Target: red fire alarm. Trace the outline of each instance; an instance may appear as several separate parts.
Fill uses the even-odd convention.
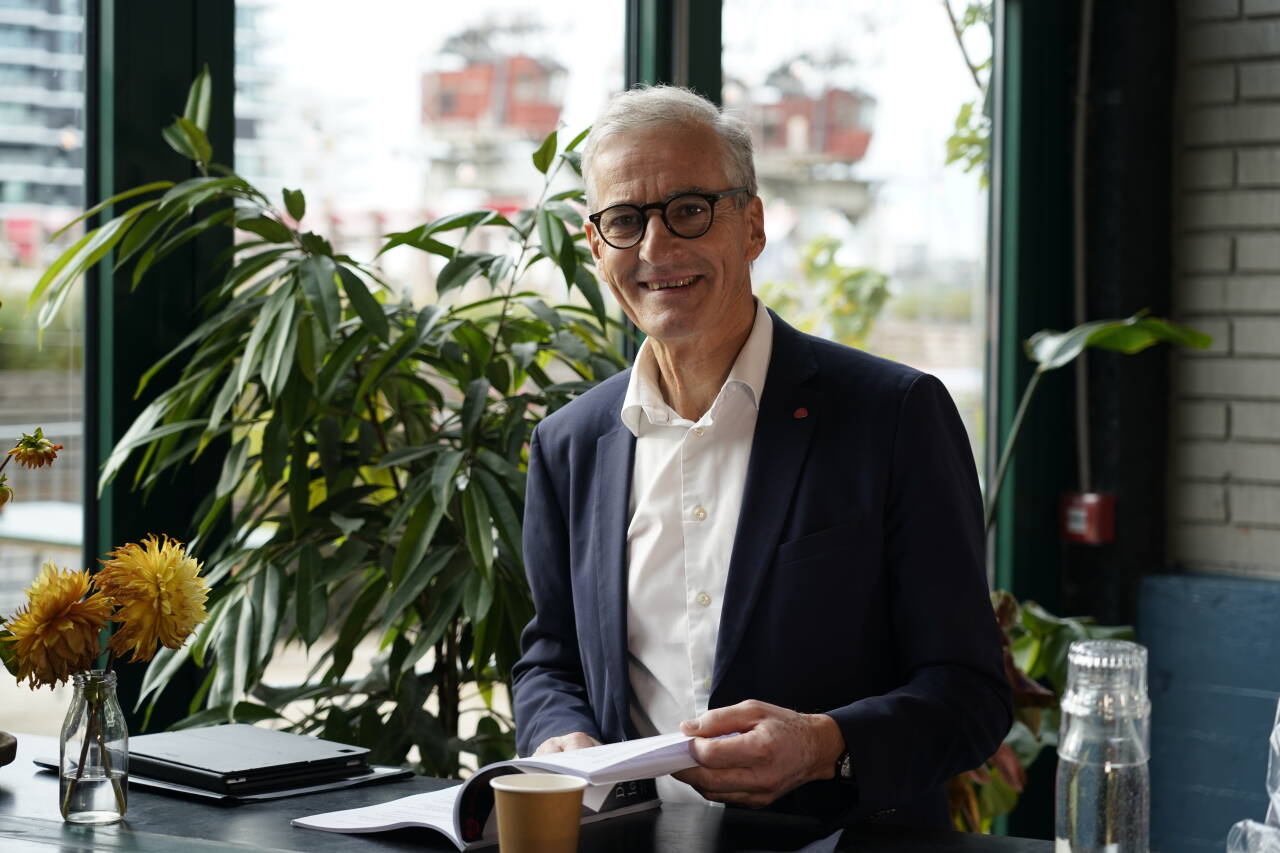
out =
[[[1108,493],[1092,493],[1072,493],[1064,495],[1061,504],[1061,527],[1063,539],[1068,542],[1096,545],[1112,543],[1115,535],[1115,495]]]

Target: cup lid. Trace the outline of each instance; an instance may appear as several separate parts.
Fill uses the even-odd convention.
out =
[[[583,790],[587,785],[586,780],[579,777],[547,773],[522,773],[499,776],[490,780],[490,786],[496,790],[509,792],[552,793],[566,792]]]

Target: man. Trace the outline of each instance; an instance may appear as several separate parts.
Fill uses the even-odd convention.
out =
[[[591,220],[586,233],[600,275],[632,321],[647,335],[632,369],[603,383],[539,424],[531,443],[523,551],[537,613],[525,631],[513,685],[519,752],[555,751],[677,730],[696,736],[692,749],[702,766],[658,782],[664,799],[692,798],[850,819],[872,816],[915,825],[947,826],[944,781],[991,756],[1011,724],[1010,700],[984,576],[981,504],[965,431],[939,381],[910,368],[796,332],[752,298],[749,266],[765,247],[762,201],[757,197],[749,133],[743,124],[687,90],[658,86],[615,96],[595,124],[583,158]]]

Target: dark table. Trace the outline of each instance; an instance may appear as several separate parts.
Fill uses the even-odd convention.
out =
[[[39,772],[32,763],[33,757],[58,754],[54,739],[20,735],[17,761],[0,770],[0,851],[8,853],[88,853],[169,853],[246,850],[315,853],[381,853],[385,851],[454,851],[454,846],[428,830],[404,830],[368,835],[342,835],[292,827],[289,821],[295,817],[371,804],[445,786],[447,781],[422,778],[256,803],[230,806],[131,789],[125,823],[108,827],[74,827],[63,823],[57,809],[57,778],[51,773]],[[830,829],[800,820],[748,810],[706,808],[694,805],[674,805],[582,827],[580,851],[711,853],[738,851],[814,851],[848,850],[863,853],[920,853],[925,850],[952,853],[1050,853],[1051,842],[871,827],[847,829],[835,840]]]

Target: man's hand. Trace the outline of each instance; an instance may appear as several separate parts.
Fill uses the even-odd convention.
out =
[[[703,765],[673,775],[691,786],[709,800],[758,808],[765,806],[798,786],[813,780],[833,778],[836,761],[845,749],[843,737],[834,719],[825,714],[803,714],[755,700],[749,700],[732,706],[710,710],[699,717],[681,724],[682,733],[696,736],[691,745],[692,755]],[[736,733],[735,737],[718,737]]]
[[[568,751],[600,745],[600,743],[591,736],[581,732],[576,732],[561,736],[548,738],[535,750],[534,755],[540,755]]]

